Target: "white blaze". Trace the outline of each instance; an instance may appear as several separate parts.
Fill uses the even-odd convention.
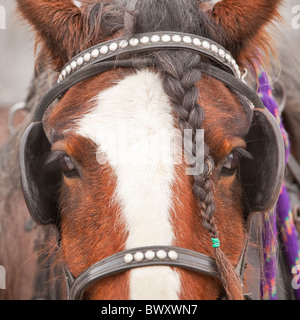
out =
[[[153,72],[142,70],[125,78],[112,87],[100,93],[94,101],[95,107],[78,122],[77,133],[94,141],[99,147],[99,162],[103,161],[103,153],[113,169],[117,178],[116,200],[121,204],[122,215],[128,234],[126,249],[152,245],[172,245],[174,236],[170,214],[172,203],[172,185],[174,181],[175,171],[172,151],[175,132],[171,106],[168,98],[164,92],[159,76]],[[180,292],[180,282],[179,275],[169,267],[148,267],[130,271],[130,299],[177,299]]]

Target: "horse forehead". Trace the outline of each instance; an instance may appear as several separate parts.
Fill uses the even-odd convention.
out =
[[[164,92],[160,78],[156,73],[146,70],[142,70],[130,75],[129,75],[110,88],[101,92],[91,100],[93,107],[76,122],[76,133],[92,140],[108,158],[108,161],[115,164],[119,161],[130,160],[134,165],[141,164],[134,161],[147,161],[151,158],[152,163],[157,165],[159,161],[171,161],[170,157],[172,142],[177,132],[175,128],[171,105],[168,97]],[[154,160],[155,153],[157,155]]]
[[[145,69],[132,73],[116,70],[105,73],[72,88],[55,108],[51,109],[45,120],[45,125],[48,136],[55,135],[63,137],[63,133],[71,132],[82,134],[98,144],[99,140],[99,134],[119,133],[121,136],[126,130],[126,138],[134,140],[140,135],[155,137],[161,140],[165,133],[177,126],[173,121],[165,121],[171,117],[174,110],[171,110],[169,98],[164,92],[161,80],[158,74]],[[198,84],[200,95],[199,103],[205,110],[204,126],[206,142],[214,148],[221,148],[223,143],[229,144],[230,140],[236,137],[242,138],[246,133],[249,125],[242,107],[235,96],[231,94],[224,84],[204,75]],[[76,130],[81,126],[84,130]]]

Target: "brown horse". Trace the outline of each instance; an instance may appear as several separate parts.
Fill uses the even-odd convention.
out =
[[[159,259],[177,260],[178,254],[174,248],[183,248],[214,258],[218,276],[175,267],[157,264],[119,273],[94,282],[85,289],[83,297],[91,299],[216,299],[225,293],[229,299],[243,299],[243,288],[236,270],[243,255],[249,224],[240,173],[243,163],[250,162],[253,156],[248,152],[246,135],[249,131],[253,115],[250,108],[244,106],[244,99],[226,84],[212,76],[202,65],[217,65],[209,57],[185,49],[186,44],[198,46],[199,36],[205,38],[201,50],[209,50],[230,62],[238,78],[240,71],[258,61],[263,62],[264,53],[268,53],[270,40],[265,30],[269,22],[278,17],[279,0],[257,1],[252,2],[224,0],[209,9],[200,1],[137,1],[133,7],[131,1],[79,2],[18,0],[19,10],[36,30],[40,47],[39,63],[49,63],[52,69],[62,72],[58,80],[63,83],[72,70],[109,51],[114,52],[126,42],[117,42],[120,37],[128,40],[131,47],[144,42],[184,43],[183,47],[171,51],[161,46],[150,52],[135,52],[135,57],[156,63],[136,68],[122,65],[74,84],[43,116],[43,129],[51,146],[51,152],[45,155],[41,169],[46,167],[52,174],[48,178],[60,176],[53,183],[50,195],[58,193],[57,207],[46,223],[55,224],[58,230],[59,256],[66,267],[69,278],[76,277],[99,261],[125,250],[151,246],[165,246],[160,250],[141,250],[125,255],[125,262],[148,260]],[[197,129],[204,129],[205,137],[202,172],[187,176],[188,160],[178,163],[173,159],[183,154],[180,134],[192,130],[192,155],[197,156]],[[70,60],[84,50],[110,39],[115,41],[79,56],[65,67]],[[135,34],[149,34],[139,39]]]

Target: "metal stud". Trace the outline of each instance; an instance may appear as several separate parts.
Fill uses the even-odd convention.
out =
[[[171,37],[168,35],[163,35],[162,37],[162,41],[166,43],[166,42],[170,42],[171,41]]]
[[[114,41],[111,45],[110,43],[109,50],[113,52],[117,50],[118,48],[118,44],[115,42]]]
[[[178,253],[176,251],[172,250],[168,252],[168,256],[170,260],[174,261],[178,259]]]
[[[86,53],[83,58],[85,59],[83,60],[87,62],[90,61],[91,57],[90,53]]]
[[[84,61],[83,57],[79,57],[77,60],[77,65],[80,66],[82,65]]]
[[[215,53],[218,53],[219,50],[217,46],[213,44],[211,46],[211,51]]]
[[[143,36],[140,40],[140,41],[142,44],[146,44],[149,43],[150,39],[148,36]]]
[[[99,55],[99,50],[98,49],[94,49],[91,53],[91,55],[93,58],[97,58]]]
[[[144,254],[141,252],[136,252],[134,255],[134,260],[137,262],[141,262],[144,258]]]
[[[135,38],[131,38],[133,39],[130,39],[129,44],[132,46],[137,46],[139,43],[139,39]]]
[[[133,260],[133,255],[131,254],[126,254],[124,257],[124,262],[128,264],[132,262]]]
[[[181,42],[182,40],[180,36],[178,35],[174,35],[172,38],[173,41],[177,43]]]
[[[147,251],[145,254],[145,258],[148,260],[153,260],[155,257],[155,252],[151,250]]]
[[[69,64],[66,68],[67,73],[70,74],[70,73],[72,69],[70,65]]]
[[[201,46],[201,42],[198,38],[194,38],[193,41],[194,45],[199,46]]]
[[[123,49],[127,47],[129,43],[128,42],[127,40],[122,40],[121,42],[120,40],[119,47]]]
[[[62,74],[63,78],[65,78],[67,74],[66,70],[64,69],[61,74]]]
[[[225,57],[226,61],[230,63],[232,59],[231,55],[227,53],[226,52]]]
[[[160,41],[160,36],[156,35],[153,35],[151,38],[151,42],[156,43]]]
[[[208,41],[203,41],[202,44],[203,48],[209,50],[210,49],[210,45]]]
[[[160,258],[158,259],[163,260],[167,258],[167,252],[163,250],[159,250],[156,254],[157,258]]]
[[[190,36],[184,36],[183,38],[183,42],[187,44],[193,43],[192,42],[192,40]]]
[[[71,63],[71,67],[73,70],[76,69],[77,65],[76,61],[72,61]]]
[[[219,52],[218,53],[221,58],[225,58],[226,53],[225,52],[223,49],[219,49]]]
[[[100,53],[103,55],[107,54],[109,49],[108,46],[105,45],[100,48]]]

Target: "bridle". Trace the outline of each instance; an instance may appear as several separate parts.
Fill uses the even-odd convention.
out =
[[[141,57],[140,53],[148,53],[157,50],[190,50],[213,61],[216,66],[203,62],[199,63],[199,69],[204,73],[222,82],[236,92],[241,99],[246,113],[251,113],[256,108],[266,116],[264,105],[258,96],[241,78],[241,73],[238,66],[230,53],[218,44],[208,39],[191,34],[168,32],[158,32],[135,35],[131,38],[120,38],[104,42],[88,49],[73,58],[63,68],[56,85],[46,93],[37,106],[34,116],[33,121],[24,134],[21,144],[20,155],[20,165],[23,190],[27,205],[35,221],[41,224],[53,224],[51,217],[41,214],[38,207],[39,204],[32,194],[31,187],[27,181],[30,174],[28,167],[27,154],[32,139],[39,135],[43,134],[42,118],[49,107],[56,99],[60,98],[73,86],[89,78],[109,70],[121,67],[138,68],[155,67],[155,60],[148,57]],[[194,271],[218,278],[220,276],[217,268],[214,259],[206,255],[187,249],[169,246],[152,246],[130,249],[117,253],[98,262],[84,271],[76,278],[71,273],[65,264],[64,268],[67,281],[68,299],[81,299],[85,291],[90,285],[103,278],[122,272],[137,268],[152,266],[168,266],[177,267]],[[248,244],[248,237],[236,269],[242,284],[243,282]],[[276,185],[273,191],[274,195],[265,206],[269,208],[274,207],[280,188]],[[275,174],[281,179],[283,175],[281,166]],[[275,130],[276,125],[270,119]],[[279,144],[279,153],[283,150]],[[121,59],[125,56],[130,59]]]

